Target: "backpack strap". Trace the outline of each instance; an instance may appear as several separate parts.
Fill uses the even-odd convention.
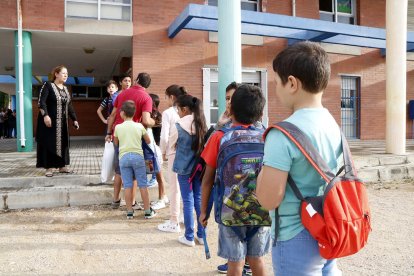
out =
[[[264,135],[264,139],[267,134],[272,128],[276,128],[280,131],[295,144],[312,166],[328,184],[335,176],[331,171],[327,164],[320,155],[307,136],[297,127],[293,124],[287,121],[283,121],[276,124],[268,128]]]

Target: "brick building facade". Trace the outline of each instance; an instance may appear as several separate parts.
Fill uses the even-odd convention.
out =
[[[133,0],[132,5],[132,15],[131,66],[134,78],[138,72],[149,72],[152,78],[151,92],[161,96],[161,110],[166,109],[166,102],[163,101],[165,88],[172,84],[184,85],[194,96],[203,98],[203,68],[213,68],[217,65],[218,44],[211,39],[212,34],[205,32],[185,30],[172,39],[168,38],[167,28],[189,3],[208,4],[208,0],[177,0],[151,1]],[[345,82],[349,78],[359,91],[359,108],[356,112],[359,120],[356,132],[350,136],[364,140],[385,139],[385,58],[378,49],[338,45],[323,45],[329,53],[332,69],[331,78],[325,93],[323,103],[331,112],[341,125],[346,104],[342,101]],[[261,70],[266,73],[268,110],[269,122],[281,121],[290,113],[282,107],[275,96],[274,74],[272,68],[272,61],[276,54],[288,45],[288,40],[279,38],[260,37],[258,45],[242,45],[242,68]],[[23,29],[61,32],[65,32],[65,0],[23,0]],[[99,99],[75,99],[75,106],[81,126],[80,131],[72,135],[92,136],[103,135],[104,127],[96,115],[96,110],[99,105]],[[355,19],[358,25],[380,28],[385,28],[385,0],[355,0]],[[0,28],[16,29],[16,0],[6,0],[1,2],[0,17]],[[292,1],[279,1],[261,0],[259,4],[261,12],[292,15]],[[316,19],[320,19],[319,1],[296,0],[296,16]],[[414,98],[413,80],[414,62],[407,60],[407,101]],[[411,121],[407,119],[407,138],[411,138]],[[33,104],[34,121],[36,121],[37,113],[36,100]],[[70,72],[71,65],[67,64]]]

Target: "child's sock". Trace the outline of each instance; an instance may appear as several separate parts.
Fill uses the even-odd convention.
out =
[[[151,209],[146,209],[148,210],[144,210],[144,214],[148,215],[151,214]]]

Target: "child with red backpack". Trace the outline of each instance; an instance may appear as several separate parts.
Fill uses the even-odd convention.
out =
[[[320,203],[326,200],[326,196],[332,186],[325,189],[326,184],[334,182],[341,177],[334,177],[340,166],[340,161],[343,151],[348,158],[345,163],[348,176],[353,176],[350,163],[349,149],[344,139],[341,144],[341,131],[334,118],[322,104],[322,96],[330,76],[330,67],[328,55],[318,44],[310,42],[301,42],[290,46],[277,55],[273,62],[273,68],[276,74],[276,94],[283,105],[292,110],[293,114],[284,121],[269,129],[265,135],[265,142],[263,166],[258,178],[256,194],[262,206],[269,210],[276,209],[272,216],[272,235],[275,242],[272,249],[274,275],[341,275],[341,271],[337,267],[335,258],[321,256],[325,246],[318,235],[315,236],[313,229],[317,227],[322,228],[328,219],[326,207],[323,211],[317,209],[317,205],[323,205],[311,201],[319,195]],[[313,220],[318,218],[323,220],[309,228],[305,219]],[[358,182],[356,178],[346,184],[352,188]],[[366,240],[361,240],[362,247]],[[325,211],[324,222],[322,216]],[[311,147],[316,149],[308,151]],[[362,193],[364,201],[366,196]]]

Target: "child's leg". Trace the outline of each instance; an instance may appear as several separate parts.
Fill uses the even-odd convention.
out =
[[[247,257],[248,262],[252,271],[252,274],[256,276],[262,276],[266,275],[265,270],[265,266],[263,257]]]
[[[120,194],[122,182],[121,175],[119,160],[119,147],[114,145],[114,165],[115,169],[114,186],[114,190],[113,201],[116,202],[120,200]]]
[[[156,177],[158,184],[158,190],[159,194],[158,199],[163,199],[165,192],[164,179],[161,171],[160,170],[157,174],[156,172]]]
[[[178,183],[177,174],[172,171],[174,170],[172,170],[175,157],[175,155],[170,155],[168,158],[168,181],[170,192],[169,191],[170,209],[170,219],[172,223],[178,223],[179,221],[180,207],[180,188]]]
[[[133,182],[132,193],[132,203],[134,204],[136,201],[137,183],[137,182],[136,178]]]
[[[124,184],[125,197],[126,205],[128,211],[132,211],[132,197],[133,177],[134,173],[132,164],[133,160],[132,154],[130,153],[126,153],[121,159],[119,163],[120,163],[120,169],[122,177],[122,180]]]
[[[232,262],[234,261],[228,261],[228,268],[227,275],[234,276],[238,276],[242,275],[243,270],[244,260],[240,260],[242,261]],[[254,275],[256,275],[255,273]]]
[[[202,234],[203,228],[201,224],[198,220],[200,216],[201,210],[201,183],[200,179],[194,179],[193,183],[192,184],[193,193],[194,203],[194,207],[196,212],[197,224],[197,237],[202,238]]]
[[[136,181],[140,191],[141,197],[143,201],[144,205],[144,210],[150,210],[150,201],[149,197],[148,184],[145,165],[144,157],[143,156],[139,154],[135,154],[134,157],[134,173]]]
[[[142,189],[140,186],[139,190],[140,190],[141,197],[143,201],[144,206],[144,210],[149,210],[150,208],[149,192],[147,187],[143,187]]]
[[[193,215],[194,205],[193,191],[190,188],[188,181],[190,175],[178,175],[178,179],[182,198],[183,202],[183,209],[185,229],[185,238],[189,241],[193,241],[194,239],[194,219]]]
[[[130,188],[124,187],[125,198],[126,206],[127,210],[132,210],[133,198],[133,189],[131,186]]]

